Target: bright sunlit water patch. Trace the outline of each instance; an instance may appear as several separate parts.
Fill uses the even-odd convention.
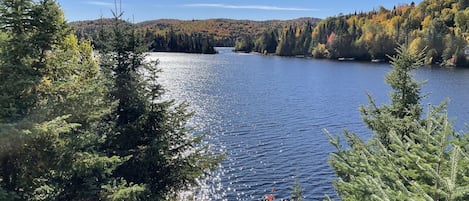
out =
[[[384,83],[384,76],[392,68],[387,64],[354,63],[279,57],[232,53],[231,48],[219,48],[220,55],[209,55],[174,53],[150,53],[149,57],[159,59],[162,70],[159,81],[164,87],[166,91],[163,99],[174,99],[179,103],[187,101],[194,116],[189,123],[199,133],[210,133],[205,142],[211,144],[211,151],[226,154],[226,158],[222,163],[219,171],[214,172],[196,196],[197,200],[260,200],[264,194],[270,193],[275,188],[274,195],[278,198],[288,198],[295,183],[295,178],[299,178],[305,193],[305,200],[323,200],[325,194],[337,198],[332,185],[334,174],[327,161],[333,149],[322,129],[327,129],[333,133],[340,133],[344,128],[357,133],[367,139],[371,134],[361,121],[358,106],[369,103],[365,93],[371,93],[380,104],[388,102],[387,95],[391,89]],[[449,107],[449,115],[460,117],[455,126],[462,130],[464,119],[469,120],[469,95],[462,93],[469,84],[469,70],[423,68],[416,72],[417,80],[429,80],[428,84],[423,88],[423,92],[431,92],[431,96],[423,101],[437,104],[447,97],[451,97],[452,101]]]

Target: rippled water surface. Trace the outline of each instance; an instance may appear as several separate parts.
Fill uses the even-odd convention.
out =
[[[332,184],[334,174],[327,162],[330,152],[334,151],[322,129],[338,134],[344,129],[348,129],[366,138],[372,135],[361,122],[358,106],[367,104],[366,93],[371,93],[379,103],[388,103],[387,95],[391,89],[383,82],[384,75],[392,68],[387,64],[376,64],[340,62],[232,53],[231,48],[219,48],[220,55],[208,55],[173,53],[150,53],[150,57],[159,59],[162,70],[160,81],[166,90],[165,98],[188,102],[195,115],[190,124],[200,132],[209,132],[208,142],[213,143],[213,150],[226,153],[226,160],[222,162],[222,169],[214,174],[213,180],[208,188],[212,194],[200,200],[259,200],[265,194],[275,189],[274,195],[278,198],[288,198],[291,194],[291,190],[295,182],[298,177],[305,192],[305,200],[322,200],[325,194],[336,198]],[[452,99],[449,108],[449,116],[459,116],[455,126],[461,130],[465,122],[469,122],[469,94],[466,89],[469,84],[469,70],[429,68],[420,68],[415,73],[418,80],[429,80],[422,91],[431,95],[422,102],[436,104],[448,97]]]

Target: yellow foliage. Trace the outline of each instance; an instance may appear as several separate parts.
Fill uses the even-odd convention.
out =
[[[43,81],[44,85],[46,86],[50,86],[51,82],[51,80],[45,77],[44,76]]]
[[[426,16],[424,20],[423,20],[421,24],[423,27],[423,28],[427,28],[431,25],[432,19],[432,17],[430,16]]]
[[[396,27],[400,24],[401,24],[403,20],[401,16],[394,16],[394,17],[387,21],[383,22],[383,24],[385,27],[386,33],[391,36],[393,36],[397,35],[397,31]]]
[[[425,48],[425,44],[422,38],[420,37],[418,37],[413,40],[412,41],[409,45],[409,51],[413,52],[411,53],[416,53],[420,52]]]
[[[358,19],[359,21],[358,16],[352,16],[347,19],[346,20],[348,25],[351,26],[355,23],[356,25],[357,23]]]
[[[299,38],[302,32],[302,31],[301,27],[296,27],[295,36],[297,38]]]
[[[441,12],[442,16],[449,16],[451,14],[455,14],[455,10],[453,10],[448,8],[444,8]],[[457,10],[456,11],[457,13]]]
[[[312,52],[312,56],[315,58],[325,58],[329,56],[329,51],[327,49],[325,44],[322,44],[320,42]]]
[[[364,35],[365,42],[366,41],[372,41],[374,38],[374,34],[370,32],[366,32]]]
[[[63,49],[67,49],[66,50],[70,49],[77,50],[78,48],[78,41],[77,37],[73,34],[68,34],[70,35],[66,36],[64,40],[61,45],[62,45]]]

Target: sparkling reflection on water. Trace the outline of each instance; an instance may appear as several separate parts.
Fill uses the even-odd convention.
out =
[[[288,198],[295,183],[295,178],[299,178],[305,194],[305,200],[323,200],[325,193],[336,199],[332,183],[334,174],[327,162],[330,152],[334,151],[323,131],[327,129],[333,133],[339,133],[344,129],[351,130],[366,138],[371,134],[361,122],[358,106],[367,103],[366,93],[372,93],[379,103],[387,103],[387,94],[390,90],[383,81],[384,75],[391,69],[388,64],[378,65],[374,64],[338,62],[292,58],[287,58],[233,53],[231,48],[218,48],[220,54],[214,55],[185,54],[181,53],[150,53],[149,57],[159,59],[162,71],[159,82],[166,88],[165,99],[174,99],[180,102],[187,101],[195,114],[190,123],[199,132],[210,132],[207,142],[212,144],[211,150],[226,153],[226,160],[222,162],[220,171],[215,172],[204,192],[199,196],[199,200],[259,200],[265,194],[275,189],[274,195],[278,198]],[[438,103],[446,97],[452,97],[453,101],[449,108],[451,116],[468,117],[469,96],[461,93],[456,93],[458,89],[469,85],[469,70],[424,68],[416,72],[417,79],[422,80],[430,79],[429,83],[424,87],[424,91],[432,93],[427,102]],[[458,120],[457,127],[462,128],[463,123]]]

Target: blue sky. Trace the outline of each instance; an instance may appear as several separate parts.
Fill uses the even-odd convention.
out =
[[[137,22],[148,20],[166,18],[187,20],[198,19],[223,18],[259,20],[276,19],[292,19],[302,17],[312,17],[323,18],[341,13],[345,14],[357,11],[368,11],[379,8],[380,5],[390,9],[395,5],[408,4],[413,0],[240,0],[236,1],[220,0],[122,0],[122,8],[125,12],[125,18]],[[114,9],[114,0],[57,0],[65,12],[66,17],[68,21],[96,19],[102,17],[112,17],[111,9]],[[418,3],[422,0],[415,0],[414,3]]]

